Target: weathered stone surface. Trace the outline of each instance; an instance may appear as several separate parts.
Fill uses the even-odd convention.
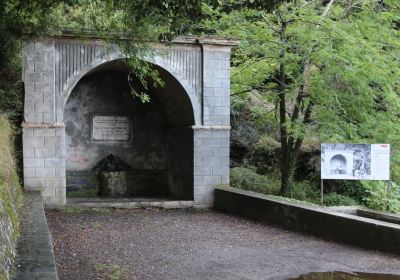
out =
[[[98,192],[99,196],[108,197],[123,197],[127,195],[128,188],[127,185],[127,177],[125,171],[103,171],[99,173],[99,190]]]
[[[320,207],[301,205],[294,203],[272,198],[262,194],[226,187],[218,187],[215,191],[215,209],[239,215],[261,222],[265,222],[269,224],[275,224],[291,230],[309,233],[328,239],[359,246],[370,249],[390,252],[400,254],[400,225],[395,223],[389,223],[384,221],[374,220],[338,212]]]
[[[24,204],[21,215],[21,234],[18,240],[17,247],[16,270],[16,280],[48,279],[54,280],[58,279],[55,261],[54,257],[52,241],[45,215],[43,207],[43,199],[41,196],[40,192],[26,192],[24,195]]]
[[[156,45],[154,56],[143,55],[142,59],[156,66],[166,84],[161,88],[149,88],[154,94],[150,105],[133,106],[127,101],[130,97],[128,88],[128,99],[115,86],[116,79],[112,78],[110,82],[103,84],[95,90],[96,95],[84,94],[90,92],[86,79],[108,69],[110,71],[120,67],[113,63],[124,57],[123,53],[115,46],[91,37],[86,40],[59,38],[42,39],[26,43],[23,49],[23,77],[26,94],[23,137],[24,149],[25,186],[29,188],[44,188],[45,202],[52,204],[65,203],[66,180],[65,171],[90,171],[93,165],[107,153],[114,153],[121,156],[136,169],[151,170],[167,170],[167,181],[169,193],[176,198],[193,199],[196,206],[207,207],[212,205],[213,185],[228,182],[229,171],[226,167],[229,156],[230,92],[230,49],[235,43],[234,41],[217,39],[211,37],[194,39],[181,38],[176,40],[170,45]],[[111,117],[120,112],[124,106],[128,108],[122,116],[129,118],[122,132],[113,136],[108,135],[107,128],[96,126],[92,119],[96,114]],[[110,100],[101,98],[101,92],[106,93]],[[119,74],[128,70],[119,68]],[[96,73],[87,74],[96,68]],[[226,131],[221,133],[212,133],[220,130]],[[97,104],[102,99],[103,105]]]

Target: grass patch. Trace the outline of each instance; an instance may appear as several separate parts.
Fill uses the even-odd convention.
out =
[[[110,280],[118,280],[122,278],[127,271],[127,269],[119,265],[115,264],[98,264],[98,263],[94,265],[97,273],[104,275]]]
[[[65,208],[61,208],[60,211],[61,212],[65,214],[80,214],[87,211],[89,210],[84,208],[66,207],[63,207]]]
[[[71,214],[71,215],[84,213],[85,212],[92,212],[100,214],[110,214],[116,209],[106,208],[88,208],[70,207],[65,207],[58,210],[59,211],[65,214]]]
[[[79,190],[71,191],[67,192],[67,197],[70,198],[89,197],[97,197],[97,188],[90,187],[86,186],[83,186],[78,189]]]
[[[105,223],[97,222],[92,222],[91,225],[93,228],[98,230],[103,228],[104,224]]]
[[[84,224],[79,223],[75,223],[73,226],[76,228],[74,229],[80,230],[84,230],[86,228]]]
[[[114,211],[116,210],[113,208],[91,208],[90,210],[96,213],[103,214],[109,214],[113,212]]]

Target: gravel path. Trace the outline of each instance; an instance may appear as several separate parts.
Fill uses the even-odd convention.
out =
[[[47,210],[46,214],[52,235],[59,276],[61,280],[82,279],[189,279],[284,279],[315,271],[361,271],[400,274],[400,257],[366,250],[331,242],[300,234],[286,231],[280,228],[261,224],[213,211],[140,209],[132,210],[99,210],[85,211],[67,211]]]

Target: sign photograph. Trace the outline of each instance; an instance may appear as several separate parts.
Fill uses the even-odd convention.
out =
[[[358,180],[389,180],[390,176],[390,144],[321,144],[321,179],[335,179]]]

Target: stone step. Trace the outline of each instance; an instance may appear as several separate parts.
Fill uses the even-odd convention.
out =
[[[109,198],[105,199],[103,198],[68,198],[67,200],[66,207],[79,208],[122,208],[126,209],[145,208],[155,208],[176,209],[189,208],[193,207],[193,201],[183,200],[174,200],[151,198]]]

